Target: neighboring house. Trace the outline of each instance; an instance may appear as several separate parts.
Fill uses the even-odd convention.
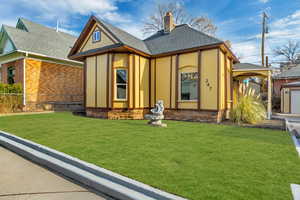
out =
[[[202,121],[221,121],[233,106],[232,94],[233,90],[232,65],[239,61],[223,41],[198,31],[185,24],[175,26],[170,12],[164,18],[164,29],[144,40],[139,39],[124,31],[93,16],[89,20],[70,53],[68,58],[85,62],[85,103],[87,115],[97,117],[113,119],[143,119],[145,113],[149,113],[149,108],[155,107],[157,100],[163,100],[165,108],[165,117],[168,119]]]
[[[32,110],[43,109],[43,103],[66,103],[83,101],[83,63],[74,61],[67,58],[68,53],[77,39],[74,36],[64,33],[55,30],[33,22],[20,18],[17,23],[16,27],[11,27],[3,24],[0,35],[0,46],[1,82],[10,84],[19,83],[23,85],[23,96],[24,110]]]
[[[276,96],[280,96],[281,93],[280,92],[281,88],[283,85],[288,83],[300,81],[300,65],[295,66],[273,77],[274,91],[274,93]]]
[[[282,85],[281,90],[281,112],[283,113],[300,114],[300,81],[298,82],[293,82]]]

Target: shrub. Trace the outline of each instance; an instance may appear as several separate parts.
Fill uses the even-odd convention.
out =
[[[5,113],[14,112],[18,111],[22,109],[22,85],[20,84],[12,84],[14,85],[6,84],[0,84],[0,113]]]
[[[239,95],[237,104],[235,105],[230,114],[230,117],[232,121],[240,124],[241,123],[247,123],[254,124],[263,120],[266,118],[266,109],[261,100],[260,95],[256,95],[254,90],[244,85],[241,85],[239,89]]]

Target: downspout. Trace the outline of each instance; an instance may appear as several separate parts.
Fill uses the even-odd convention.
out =
[[[26,106],[26,58],[28,57],[28,53],[26,51],[25,56],[23,60],[23,106]]]

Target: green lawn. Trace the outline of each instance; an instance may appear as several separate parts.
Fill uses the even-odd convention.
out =
[[[264,199],[268,200],[281,199],[286,200],[291,198],[290,183],[300,183],[300,159],[298,158],[290,137],[285,132],[269,130],[200,123],[195,123],[171,121],[166,121],[168,128],[158,128],[147,126],[145,121],[126,120],[118,121],[96,119],[77,116],[67,113],[57,113],[52,114],[0,117],[0,129],[50,147],[132,178],[161,189],[195,200],[205,199],[226,199],[231,200],[241,199],[245,200]]]

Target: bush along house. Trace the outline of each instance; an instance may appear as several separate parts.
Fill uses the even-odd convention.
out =
[[[174,26],[172,14],[168,12],[164,18],[164,28],[143,41],[118,28],[93,16],[89,20],[69,54],[69,58],[84,62],[84,75],[85,109],[88,116],[112,119],[143,119],[145,114],[149,112],[149,109],[155,107],[155,103],[159,100],[163,100],[165,108],[165,115],[166,119],[201,121],[221,121],[229,112],[233,105],[233,81],[232,72],[233,64],[239,61],[223,41],[198,31],[185,24]]]
[[[18,83],[22,85],[23,89],[23,97],[24,111],[50,110],[55,109],[55,106],[64,109],[63,105],[78,105],[82,104],[83,98],[83,63],[68,59],[67,56],[70,50],[76,41],[76,37],[42,25],[20,18],[17,23],[16,27],[12,27],[3,25],[0,34],[0,61],[1,83],[13,84]]]

